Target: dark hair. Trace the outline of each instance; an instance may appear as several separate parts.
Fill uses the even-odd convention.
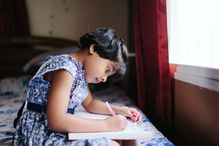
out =
[[[101,58],[108,59],[114,62],[118,62],[120,66],[116,73],[108,78],[110,79],[108,80],[114,81],[122,78],[124,75],[126,71],[126,66],[128,62],[128,53],[126,45],[125,45],[123,40],[117,36],[117,35],[113,29],[103,28],[98,28],[85,34],[80,37],[79,45],[81,49],[91,48],[89,47],[93,44],[95,44],[95,49]]]

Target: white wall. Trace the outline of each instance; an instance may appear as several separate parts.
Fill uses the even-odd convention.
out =
[[[86,32],[93,28],[100,27],[109,27],[115,29],[119,36],[123,38],[128,44],[129,27],[128,4],[128,0],[26,0],[30,23],[31,33],[33,35],[37,35],[54,37],[58,37],[70,39],[78,40],[81,34]]]

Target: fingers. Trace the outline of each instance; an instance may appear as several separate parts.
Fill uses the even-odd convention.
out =
[[[123,106],[121,111],[123,111],[119,113],[127,117],[128,117],[133,121],[137,123],[137,124],[140,123],[141,119],[141,114],[134,108],[124,107]]]
[[[138,125],[141,121],[141,116],[140,113],[136,122]]]
[[[133,112],[129,111],[128,112],[128,117],[132,119],[134,121],[136,121],[136,119],[134,115],[133,116]]]
[[[135,109],[130,109],[131,117],[130,117],[134,122],[139,123],[141,120],[141,116],[139,112]]]

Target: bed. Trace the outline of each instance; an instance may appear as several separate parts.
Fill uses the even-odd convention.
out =
[[[13,62],[16,62],[16,70],[4,70],[0,75],[0,130],[0,145],[12,145],[13,139],[14,130],[13,125],[13,121],[16,116],[17,112],[25,99],[28,82],[39,64],[42,58],[49,54],[51,55],[58,54],[69,51],[68,47],[77,49],[77,45],[74,41],[54,39],[54,38],[50,39],[42,37],[38,38],[33,38],[39,41],[27,41],[28,39],[24,42],[23,40],[15,42],[19,44],[21,48],[25,44],[28,44],[26,49],[12,48],[17,51],[21,49],[21,52],[25,52],[29,53],[26,58],[22,58],[22,55],[17,54],[17,59],[13,60],[10,64],[5,64],[13,67]],[[142,120],[140,125],[145,131],[149,131],[153,133],[153,137],[147,140],[141,139],[134,141],[123,141],[121,145],[153,146],[157,145],[166,146],[170,146],[175,145],[165,137],[161,132],[157,130],[149,120],[135,105],[130,96],[129,96],[115,84],[111,86],[107,85],[100,89],[98,88],[93,88],[93,93],[94,97],[104,101],[108,100],[111,104],[126,105],[124,106],[134,107],[138,109],[142,115]],[[1,50],[3,46],[9,46],[6,40],[5,42],[1,43]],[[35,50],[33,51],[27,50],[28,49]],[[48,45],[50,50],[48,52]],[[4,65],[0,64],[0,66],[1,67]],[[64,47],[64,50],[60,49]],[[52,45],[52,49],[50,48]],[[11,43],[11,41],[8,42]],[[9,45],[10,46],[14,45]]]
[[[5,78],[1,80],[0,81],[0,97],[1,101],[0,108],[0,144],[9,145],[12,141],[14,129],[12,124],[18,110],[25,98],[25,94],[27,85],[30,78],[30,76],[19,76],[21,77],[17,77]],[[132,101],[127,96],[124,92],[117,87],[115,86],[111,86],[100,90],[94,91],[94,96],[99,99],[104,101],[108,100],[111,104],[124,105],[131,107],[136,107]],[[158,131],[143,113],[141,113],[143,116],[142,121],[139,125],[144,128],[144,130],[153,132],[153,138],[148,140],[138,140],[137,139],[136,144],[140,146],[140,145],[144,146],[149,145],[147,146],[156,145],[169,145],[167,146],[173,145],[168,139],[163,136],[163,134]]]

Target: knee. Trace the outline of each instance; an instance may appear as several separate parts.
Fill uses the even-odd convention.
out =
[[[109,146],[119,146],[121,145],[117,142],[113,140],[111,140],[111,145]]]

